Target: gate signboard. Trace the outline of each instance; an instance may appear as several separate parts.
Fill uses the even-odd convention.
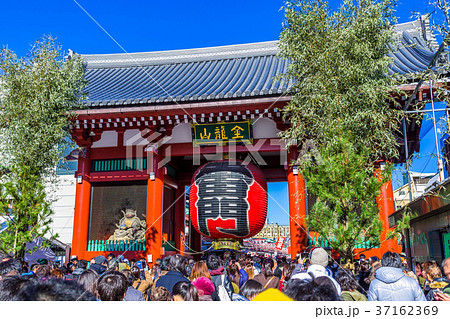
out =
[[[246,121],[232,122],[225,122],[202,124],[192,124],[193,132],[193,142],[194,146],[209,145],[225,145],[233,141],[237,143],[253,143],[251,128],[251,120]]]

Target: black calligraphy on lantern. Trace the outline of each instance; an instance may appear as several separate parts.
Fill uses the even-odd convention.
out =
[[[208,237],[212,232],[218,231],[226,235],[232,235],[236,237],[245,237],[250,234],[250,230],[248,214],[250,206],[247,200],[249,189],[254,180],[249,170],[244,165],[232,165],[226,162],[215,163],[213,162],[205,166],[195,179],[195,183],[198,189],[198,200],[196,204],[198,217],[199,231]]]

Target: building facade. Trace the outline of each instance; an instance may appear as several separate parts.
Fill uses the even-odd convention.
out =
[[[411,202],[410,199],[410,188],[412,192],[412,198],[413,200],[423,195],[426,191],[426,189],[432,177],[436,175],[435,173],[429,173],[409,172],[410,178],[410,185],[408,185],[408,180],[406,176],[405,180],[406,184],[403,185],[394,191],[394,198],[396,210],[400,209],[406,205]]]
[[[430,260],[434,260],[439,263],[444,259],[450,257],[450,180],[448,179],[441,184],[394,213],[389,218],[390,225],[394,225],[402,216],[406,212],[412,214],[411,224],[411,228],[407,230],[406,247],[410,256],[414,256],[414,261],[424,262]]]
[[[261,231],[255,236],[252,238],[266,238],[275,239],[282,237],[290,237],[290,226],[286,225],[279,225],[275,223],[266,223]]]

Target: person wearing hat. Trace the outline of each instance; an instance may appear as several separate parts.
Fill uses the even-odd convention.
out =
[[[39,260],[37,261],[39,265],[46,265],[48,264],[48,260],[44,258],[39,258],[41,259],[37,259]],[[76,263],[75,264],[76,266]]]
[[[211,296],[215,290],[215,287],[213,282],[209,279],[205,277],[199,277],[192,282],[192,286],[193,285],[197,288],[199,297],[199,301],[213,301],[212,296]]]
[[[81,259],[83,260],[79,260],[76,265],[76,269],[72,272],[72,275],[77,277],[78,278],[85,270],[86,272],[87,262],[88,261]]]
[[[91,264],[89,269],[91,269],[97,272],[99,274],[97,275],[102,275],[107,270],[106,265],[107,260],[105,256],[101,255],[98,256],[93,259],[94,263]]]
[[[311,280],[310,274],[315,278],[322,277],[320,276],[325,276],[331,279],[336,288],[338,295],[341,295],[341,290],[340,286],[335,279],[331,277],[325,267],[327,267],[328,263],[328,253],[322,247],[314,249],[311,253],[310,260],[311,265],[307,269],[306,271],[298,273],[292,276],[291,275],[291,279]]]
[[[68,267],[69,265],[73,266],[72,272],[76,267],[78,266],[76,266],[78,262],[78,258],[75,256],[74,258],[73,256],[67,264],[68,269],[70,267]]]

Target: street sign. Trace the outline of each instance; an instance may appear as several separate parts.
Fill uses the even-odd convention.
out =
[[[282,250],[283,248],[284,243],[285,239],[284,237],[279,237],[277,240],[277,242],[275,248],[279,250]]]
[[[208,145],[225,145],[231,142],[240,143],[252,143],[253,141],[251,127],[251,120],[235,122],[225,122],[202,124],[192,123],[193,135],[193,146]]]

